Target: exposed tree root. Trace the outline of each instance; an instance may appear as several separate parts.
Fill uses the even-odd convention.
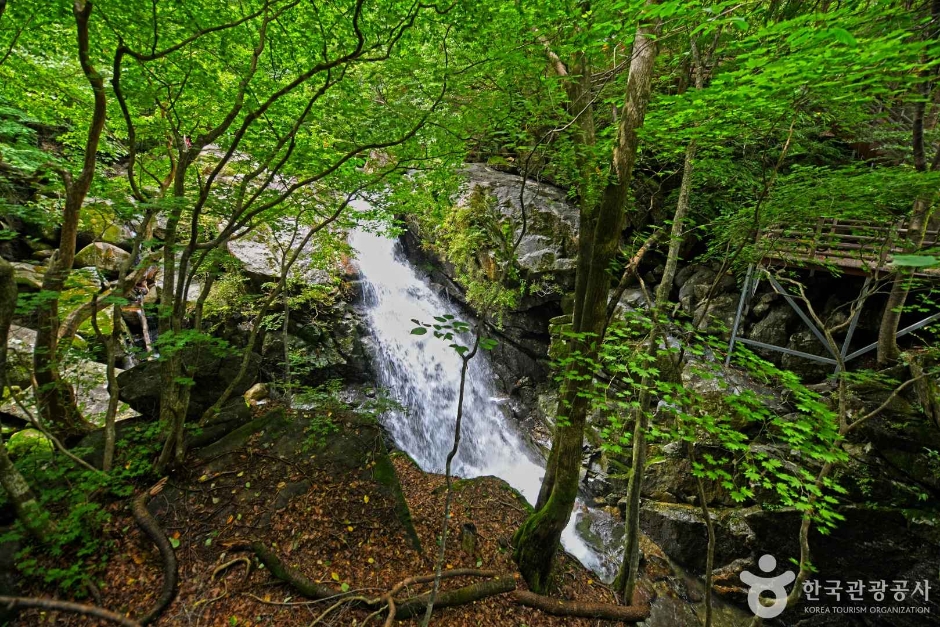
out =
[[[128,627],[141,627],[141,623],[121,615],[99,607],[54,599],[0,596],[0,604],[10,609],[23,608],[38,608],[48,610],[69,612],[94,617]]]
[[[177,591],[178,577],[178,568],[176,556],[172,546],[163,530],[149,512],[147,508],[150,499],[161,492],[167,481],[165,476],[151,488],[140,495],[132,502],[132,513],[137,523],[157,546],[162,557],[164,578],[161,593],[153,607],[143,616],[138,619],[139,625],[146,625],[158,618],[175,597]]]
[[[251,548],[267,569],[277,578],[288,583],[304,596],[313,599],[324,599],[330,597],[339,598],[344,595],[330,586],[313,582],[300,573],[286,566],[277,555],[261,542],[257,541],[251,544]]]
[[[510,575],[493,571],[469,569],[454,569],[441,572],[441,578],[470,577],[485,577],[489,579],[456,589],[439,592],[435,600],[435,606],[441,608],[460,606],[499,594],[513,593],[513,599],[521,605],[559,616],[603,619],[634,624],[649,617],[650,607],[627,606],[561,600],[517,589],[514,578]],[[302,574],[284,564],[278,556],[261,542],[253,542],[251,548],[273,576],[289,584],[306,597],[317,600],[336,599],[335,603],[322,614],[317,620],[345,605],[373,611],[369,619],[387,611],[385,625],[389,626],[396,620],[403,620],[419,615],[426,606],[431,593],[426,593],[398,600],[394,597],[411,586],[433,582],[436,575],[425,575],[406,578],[380,597],[370,598],[358,595],[353,592],[343,593],[328,585],[312,582]]]
[[[458,606],[474,602],[488,597],[513,591],[516,585],[512,575],[504,574],[498,577],[452,590],[441,591],[436,595],[435,608],[444,608]],[[395,619],[404,619],[419,615],[426,607],[431,593],[427,593],[405,600],[398,604]]]
[[[613,604],[583,602],[562,600],[533,593],[528,591],[516,590],[513,595],[516,602],[527,607],[533,608],[552,615],[569,617],[592,618],[624,622],[638,622],[650,617],[650,606],[624,606]]]

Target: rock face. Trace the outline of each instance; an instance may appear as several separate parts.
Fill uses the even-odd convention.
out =
[[[824,535],[814,530],[809,534],[813,563],[817,570],[811,577],[819,580],[862,581],[892,580],[921,581],[934,577],[940,564],[940,556],[936,550],[938,535],[933,525],[910,519],[899,510],[874,510],[856,506],[845,506],[839,510],[845,518],[834,533]],[[769,511],[756,506],[745,509],[712,509],[716,533],[715,570],[716,591],[727,599],[745,602],[746,588],[738,578],[742,570],[757,572],[753,567],[760,555],[771,554],[777,559],[777,572],[793,568],[790,558],[799,558],[798,534],[802,514],[791,508]],[[704,572],[707,543],[707,532],[701,510],[695,506],[644,501],[641,512],[641,527],[670,557],[699,576]],[[800,622],[801,625],[855,625],[852,621],[839,622],[830,616],[818,622]],[[936,601],[930,601],[934,614],[940,606]],[[789,610],[803,616],[802,609]]]
[[[506,393],[510,395],[510,406],[518,419],[524,421],[532,417],[531,409],[537,406],[539,386],[548,375],[549,321],[562,313],[562,296],[573,291],[578,240],[579,209],[569,202],[565,191],[555,187],[496,170],[481,164],[470,164],[463,169],[465,183],[455,201],[458,205],[469,201],[472,195],[485,193],[498,211],[513,223],[515,239],[522,236],[517,252],[518,269],[521,276],[534,289],[518,300],[514,309],[505,313],[499,326],[488,329],[499,342],[491,354],[491,361]],[[428,234],[420,233],[415,224],[401,237],[406,253],[418,267],[430,267],[430,279],[453,299],[465,304],[464,287],[455,282],[456,273],[446,260],[429,255],[423,241]],[[521,233],[525,206],[525,234]]]
[[[769,309],[769,313],[755,324],[746,335],[750,339],[777,346],[786,346],[790,336],[788,329],[792,328],[793,322],[796,318],[796,314],[788,304],[782,304]],[[758,353],[764,358],[779,366],[782,362],[783,354],[779,352],[762,349],[757,349]],[[755,313],[761,303],[754,307]]]
[[[194,383],[192,387],[190,403],[187,415],[189,419],[198,419],[222,394],[240,370],[242,359],[240,354],[217,356],[208,350],[184,349],[183,362],[193,370]],[[146,361],[120,374],[118,378],[120,389],[120,398],[134,409],[148,416],[155,417],[159,412],[159,402],[162,385],[160,372],[161,364],[157,361]],[[244,405],[244,400],[240,398],[251,386],[258,376],[261,360],[260,356],[253,354],[250,361],[248,370],[240,385],[235,389],[232,396]]]
[[[284,254],[277,245],[256,234],[250,234],[244,238],[228,242],[227,247],[230,253],[241,262],[243,271],[259,288],[261,284],[278,281],[280,275],[280,261]],[[323,255],[319,254],[314,240],[310,240],[291,268],[291,275],[309,284],[325,284],[330,278],[330,274],[327,270],[316,265]],[[283,244],[291,241],[292,233],[286,232],[269,235]],[[296,238],[298,245],[307,229],[301,228]]]
[[[464,202],[476,190],[483,189],[491,196],[500,212],[511,219],[516,226],[515,233],[517,239],[522,233],[522,218],[524,201],[526,230],[517,250],[518,262],[521,269],[533,275],[572,272],[577,251],[579,213],[577,208],[569,202],[564,191],[550,185],[538,183],[518,176],[498,171],[481,164],[470,164],[464,170],[467,182],[457,204]]]
[[[292,369],[292,378],[300,384],[316,386],[332,379],[340,378],[350,382],[365,382],[370,379],[370,364],[362,340],[365,334],[358,316],[347,303],[339,301],[315,321],[297,316],[290,322],[287,343],[295,365]],[[262,373],[267,380],[276,381],[283,376],[284,350],[284,336],[279,330],[265,335],[262,351],[263,358]]]
[[[75,268],[96,267],[105,274],[113,278],[117,276],[123,266],[129,258],[130,254],[117,246],[106,242],[95,242],[81,249],[75,256]]]

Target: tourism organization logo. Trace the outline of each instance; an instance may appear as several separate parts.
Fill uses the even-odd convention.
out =
[[[928,580],[910,582],[906,580],[890,580],[854,581],[826,580],[821,584],[819,580],[804,580],[802,587],[804,604],[803,612],[815,614],[873,614],[880,615],[903,614],[930,614],[931,609],[928,605],[931,586]],[[762,576],[745,570],[740,573],[740,580],[749,587],[747,597],[749,609],[758,617],[765,619],[777,617],[786,609],[788,602],[787,586],[795,581],[797,575],[790,569],[776,576]],[[773,573],[778,562],[773,555],[765,554],[758,560],[758,568],[765,574]],[[837,604],[844,600],[848,605],[819,604],[819,601],[831,601]],[[828,598],[820,599],[820,590]],[[882,604],[893,600],[896,604],[890,605]],[[869,605],[860,602],[875,602]],[[764,592],[771,593],[762,598]],[[919,600],[922,604],[914,605]]]
[[[756,616],[767,619],[776,617],[784,611],[787,605],[787,592],[785,587],[795,581],[796,575],[791,569],[775,577],[763,577],[744,570],[740,575],[741,581],[749,586],[747,598],[749,607]],[[772,573],[776,567],[776,559],[771,554],[765,554],[758,561],[759,569],[765,573]],[[765,606],[761,601],[760,597],[763,592],[770,592],[773,596],[773,603]]]

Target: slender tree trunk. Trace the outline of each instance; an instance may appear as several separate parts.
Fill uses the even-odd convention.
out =
[[[672,222],[670,234],[670,241],[664,273],[660,284],[657,289],[656,299],[660,304],[664,304],[668,301],[672,288],[677,268],[680,249],[683,241],[683,233],[685,226],[685,220],[690,207],[690,198],[696,149],[696,144],[694,140],[687,146],[684,159],[683,174],[676,210]]]
[[[639,407],[635,409],[631,470],[628,486],[624,536],[624,558],[614,586],[619,593],[624,604],[631,605],[639,570],[639,560],[640,554],[639,545],[640,531],[639,520],[643,480],[647,455],[646,433],[648,428],[649,412],[651,400],[649,391],[646,389],[649,384],[648,378],[644,376],[640,396]],[[651,340],[652,346],[655,340]]]
[[[607,299],[611,280],[609,268],[618,248],[638,145],[637,131],[642,125],[650,95],[652,72],[658,52],[656,42],[660,27],[659,22],[652,26],[643,24],[637,29],[624,109],[618,129],[618,140],[612,156],[611,178],[605,189],[593,225],[587,230],[583,221],[580,238],[591,240],[581,244],[577,274],[574,316],[574,332],[587,334],[575,347],[583,355],[571,367],[561,399],[558,408],[558,418],[550,463],[553,474],[550,479],[550,490],[542,490],[541,507],[525,521],[516,534],[514,556],[525,580],[532,591],[543,592],[548,586],[552,565],[562,532],[567,524],[577,495],[583,438],[588,402],[581,390],[591,384],[592,369],[586,364],[595,362],[606,328]],[[590,250],[589,260],[582,258],[582,252]]]
[[[705,522],[708,541],[706,553],[706,564],[704,576],[704,582],[705,590],[704,594],[705,612],[704,627],[712,627],[712,600],[713,592],[712,587],[716,538],[714,523],[710,515],[710,511],[706,497],[703,480],[700,476],[696,478],[696,485],[700,503],[700,508]],[[690,464],[694,467],[696,463],[696,459],[693,442],[687,442],[687,454]]]
[[[573,329],[581,328],[582,306],[588,273],[591,263],[594,226],[596,222],[596,202],[593,187],[598,179],[593,170],[593,165],[589,159],[585,159],[579,166],[581,181],[579,208],[580,235],[578,244],[573,321]],[[595,126],[593,113],[590,70],[586,55],[578,53],[574,64],[576,75],[566,83],[566,90],[569,100],[570,115],[575,117],[575,142],[586,147],[595,143]],[[536,511],[540,510],[546,503],[554,487],[557,470],[557,447],[553,446],[547,459],[545,475],[542,482],[535,506]],[[559,397],[566,407],[570,407],[572,400],[567,393],[567,384],[563,382]],[[561,76],[568,76],[567,68],[552,55],[556,72]],[[563,434],[559,434],[557,425],[552,441],[557,441]],[[567,413],[557,413],[563,417]]]
[[[161,337],[167,338],[182,331],[182,321],[177,314],[176,292],[177,280],[177,266],[176,261],[178,232],[185,195],[185,179],[188,167],[194,157],[187,148],[183,148],[180,153],[173,183],[173,195],[176,202],[168,217],[164,244],[163,277],[164,281],[158,313],[158,329]],[[175,350],[164,353],[160,371],[162,384],[159,406],[159,418],[165,434],[164,447],[154,465],[157,474],[162,474],[173,458],[173,453],[176,447],[176,434],[183,429],[187,402],[182,396],[181,382],[183,365],[180,352]],[[186,278],[180,276],[180,282]]]
[[[696,142],[692,139],[686,149],[683,167],[683,173],[677,205],[671,227],[670,242],[663,278],[657,290],[656,298],[659,305],[663,306],[667,302],[671,292],[677,268],[679,254],[683,239],[683,232],[685,228],[685,221],[690,208],[690,199],[693,179],[694,163],[697,150]],[[691,41],[693,83],[696,91],[704,89],[704,64],[710,63],[720,36],[716,33],[715,37],[703,60],[694,36]]]
[[[106,99],[102,77],[90,63],[88,25],[92,10],[92,2],[76,0],[73,9],[76,24],[78,57],[85,77],[93,90],[94,98],[93,114],[85,143],[83,167],[78,177],[73,179],[69,172],[63,172],[65,195],[59,247],[43,279],[42,290],[45,296],[37,307],[37,336],[34,351],[34,391],[40,416],[55,433],[65,436],[80,435],[93,427],[79,413],[73,388],[61,378],[58,365],[59,296],[74,263],[79,214],[95,173],[97,149],[106,118]]]
[[[16,469],[9,457],[1,433],[0,435],[0,482],[14,508],[18,518],[30,533],[39,540],[44,541],[50,529],[49,517],[36,499],[23,475]],[[5,395],[7,383],[6,379],[7,369],[7,342],[17,299],[17,288],[13,266],[0,257],[0,399]]]
[[[460,382],[454,432],[454,440],[452,448],[446,459],[445,468],[445,500],[440,545],[432,590],[428,598],[425,614],[421,623],[425,627],[429,625],[436,597],[439,590],[446,551],[446,544],[449,527],[450,509],[452,498],[452,479],[451,474],[452,462],[458,451],[460,443],[466,380],[469,364],[475,356],[478,349],[482,328],[477,328],[472,350],[461,356],[462,361]]]
[[[910,289],[912,279],[908,272],[899,271],[894,278],[879,330],[876,358],[879,366],[896,361],[900,354],[896,336]],[[921,72],[918,98],[915,104],[912,125],[912,148],[914,167],[918,172],[935,171],[940,167],[940,144],[936,147],[934,157],[928,167],[924,140],[926,103],[932,99],[933,85],[937,70],[929,65],[931,58],[926,51],[923,59],[925,69]],[[908,226],[906,252],[916,252],[922,245],[935,196],[917,198],[914,202]],[[926,42],[935,43],[940,37],[940,0],[931,0],[931,19],[923,32]]]
[[[892,288],[885,307],[878,337],[877,361],[880,366],[896,361],[900,354],[896,336],[898,331],[902,314],[911,286],[912,278],[909,272],[899,271],[895,276],[892,284]],[[920,248],[923,242],[931,208],[930,200],[925,198],[916,198],[908,226],[909,251],[914,252]]]

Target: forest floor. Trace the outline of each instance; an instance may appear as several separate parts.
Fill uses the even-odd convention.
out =
[[[312,602],[259,566],[246,543],[260,539],[287,563],[311,580],[376,598],[407,577],[433,573],[445,496],[443,476],[424,473],[401,453],[386,454],[380,429],[373,423],[337,420],[338,433],[281,413],[275,420],[261,418],[195,454],[186,468],[171,477],[166,489],[151,500],[149,509],[171,539],[179,561],[178,595],[155,624],[204,626],[297,625],[361,625],[369,613],[343,605],[324,615],[335,600]],[[499,571],[515,578],[518,588],[525,588],[512,560],[510,542],[514,531],[528,514],[523,499],[505,483],[492,477],[455,482],[445,568],[473,568]],[[100,578],[100,606],[134,617],[144,614],[158,597],[163,579],[162,562],[156,547],[136,525],[126,502],[112,504],[112,519],[102,534],[112,541],[112,556]],[[516,604],[510,595],[502,594],[459,607],[435,610],[432,624],[493,626],[604,625],[603,621],[554,617]],[[614,594],[571,556],[559,556],[554,597],[614,604]],[[21,613],[18,624],[95,625],[95,621],[74,615],[32,610]],[[461,529],[467,522],[475,526],[476,547],[472,556],[461,547]],[[402,516],[402,494],[424,551],[418,552],[409,539],[407,515]],[[442,590],[477,582],[466,577],[443,580]],[[390,461],[399,477],[393,490],[384,474]],[[45,597],[48,593],[34,585],[24,592]],[[410,587],[411,595],[429,590],[429,586]],[[369,624],[380,625],[385,617],[374,617]],[[398,624],[418,624],[416,618]]]

